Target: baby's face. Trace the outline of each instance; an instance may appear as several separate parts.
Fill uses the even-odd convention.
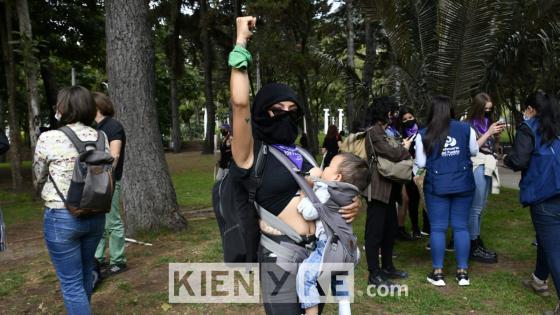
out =
[[[335,155],[331,161],[330,165],[324,169],[321,175],[321,179],[327,180],[330,181],[340,181],[342,180],[342,176],[338,171],[340,165],[344,160],[342,156],[338,155]]]

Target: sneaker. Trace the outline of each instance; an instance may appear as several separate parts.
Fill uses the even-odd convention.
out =
[[[398,270],[393,267],[394,268],[388,269],[381,269],[380,273],[382,276],[383,277],[387,279],[404,279],[408,277],[408,273],[404,271]]]
[[[483,251],[479,245],[478,240],[471,240],[470,260],[479,262],[484,263],[492,264],[498,262],[497,257],[496,255],[491,255],[490,253]]]
[[[391,287],[395,286],[395,284],[381,275],[379,274],[375,275],[371,274],[368,277],[368,285],[372,285],[378,287],[384,286]]]
[[[431,245],[429,241],[425,246],[425,249],[429,251],[431,251]]]
[[[431,283],[432,285],[437,286],[445,286],[444,276],[442,272],[438,273],[430,272],[427,277],[427,281]]]
[[[412,234],[412,238],[415,240],[421,239],[422,237],[422,236],[421,232],[417,231],[414,231]]]
[[[431,234],[428,232],[423,230],[419,233],[423,236],[428,236]]]
[[[531,245],[536,247],[537,245],[538,247],[538,243],[537,240],[534,240],[531,244]]]
[[[543,313],[543,315],[560,315],[560,302],[556,307],[554,311],[548,311]]]
[[[127,266],[126,263],[120,263],[118,264],[114,264],[109,266],[102,275],[103,278],[123,272],[127,270]]]
[[[456,273],[456,279],[457,281],[459,286],[466,286],[470,285],[470,282],[467,271],[463,270]]]
[[[493,256],[497,256],[496,252],[491,250],[488,250],[485,246],[482,240],[479,235],[478,240],[478,246],[484,251]]]
[[[523,285],[528,288],[531,289],[537,294],[541,296],[546,297],[550,296],[549,288],[546,281],[541,280],[537,278],[534,274],[532,274],[530,279],[526,279],[522,281]]]
[[[411,235],[404,230],[404,228],[400,228],[397,233],[397,239],[401,241],[413,241],[414,239]]]

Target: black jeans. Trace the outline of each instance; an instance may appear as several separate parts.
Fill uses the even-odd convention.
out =
[[[409,201],[409,214],[411,222],[413,232],[420,232],[418,216],[419,214],[420,192],[416,184],[412,181],[405,185],[406,191],[408,195]],[[422,231],[429,233],[430,231],[430,225],[428,215],[425,209],[423,209],[423,227]]]
[[[380,272],[379,257],[379,251],[381,248],[381,268],[388,269],[394,268],[392,258],[394,243],[398,225],[397,218],[397,212],[396,203],[399,197],[399,187],[393,185],[390,199],[388,204],[375,200],[368,202],[365,232],[365,247],[368,269],[371,275],[376,275]]]

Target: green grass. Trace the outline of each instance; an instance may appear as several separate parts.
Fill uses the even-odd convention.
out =
[[[394,261],[397,268],[409,271],[410,277],[403,284],[408,284],[408,296],[394,297],[371,297],[357,294],[352,307],[354,314],[506,314],[537,314],[553,308],[557,301],[555,297],[542,298],[530,292],[521,285],[521,281],[529,275],[534,267],[536,248],[530,245],[535,236],[528,210],[519,206],[517,190],[503,189],[500,195],[491,195],[483,218],[482,235],[488,247],[499,252],[499,265],[470,264],[471,287],[459,288],[453,279],[455,262],[453,253],[446,253],[445,268],[448,285],[444,288],[436,288],[427,283],[425,277],[431,268],[431,257],[424,247],[426,240],[411,242],[397,242],[395,249],[396,257]],[[221,243],[215,219],[191,221],[188,230],[180,233],[165,231],[144,233],[137,238],[156,244],[181,244],[169,251],[159,252],[157,248],[146,247],[130,253],[129,259],[144,262],[158,255],[149,265],[139,266],[136,272],[150,274],[151,270],[171,262],[218,262],[222,260]],[[209,206],[214,159],[208,156],[192,155],[185,159],[170,162],[179,202],[182,206],[196,208]],[[132,283],[118,280],[115,285],[123,298],[110,302],[115,312],[156,314],[162,312],[161,306],[167,302],[167,293],[163,291],[146,291]],[[33,201],[29,194],[1,191],[0,196],[8,227],[15,223],[41,219],[41,202]],[[0,274],[0,297],[12,297],[25,288],[26,281],[33,273],[32,269],[22,267]],[[173,312],[200,313],[221,313],[224,306],[214,305],[172,305]],[[364,254],[355,272],[355,289],[365,292],[367,283],[367,268]],[[354,230],[362,246],[364,237],[365,213],[361,213],[354,224]],[[226,306],[237,313],[248,313],[255,306],[243,305]],[[40,284],[53,286],[55,276],[40,274]],[[336,313],[336,305],[327,305],[326,314]],[[102,286],[101,291],[110,289],[110,282]]]

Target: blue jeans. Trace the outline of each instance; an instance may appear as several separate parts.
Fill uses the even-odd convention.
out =
[[[481,225],[482,212],[486,206],[487,200],[492,184],[492,177],[484,175],[485,167],[484,165],[478,165],[474,170],[474,178],[476,186],[473,200],[472,205],[470,209],[469,220],[469,227],[470,239],[473,240],[477,239],[480,235]]]
[[[443,264],[445,252],[446,234],[450,222],[453,230],[454,244],[457,263],[457,268],[464,269],[468,268],[468,262],[470,246],[468,227],[469,210],[472,203],[473,195],[472,191],[467,193],[444,195],[437,195],[430,193],[425,193],[425,201],[427,206],[431,229],[430,240],[432,261],[434,270],[443,268]]]
[[[92,314],[90,303],[92,291],[92,274],[94,263],[94,254],[104,229],[105,213],[85,218],[76,218],[66,209],[54,209],[46,208],[44,216],[44,236],[49,254],[59,280],[66,310],[69,315],[80,314]]]
[[[548,265],[549,271],[551,275],[559,298],[560,298],[560,195],[547,200],[544,202],[531,206],[531,216],[538,238],[539,245],[542,244]]]
[[[544,250],[542,242],[539,237],[537,233],[536,235],[537,245],[537,256],[535,269],[534,274],[537,278],[543,281],[546,281],[549,275],[549,271],[548,264],[545,251]]]
[[[302,308],[306,309],[318,305],[320,302],[320,294],[317,287],[317,282],[320,272],[321,263],[326,243],[326,235],[322,232],[319,239],[316,242],[316,247],[306,259],[300,264],[297,275],[297,289],[298,297],[301,303]]]

